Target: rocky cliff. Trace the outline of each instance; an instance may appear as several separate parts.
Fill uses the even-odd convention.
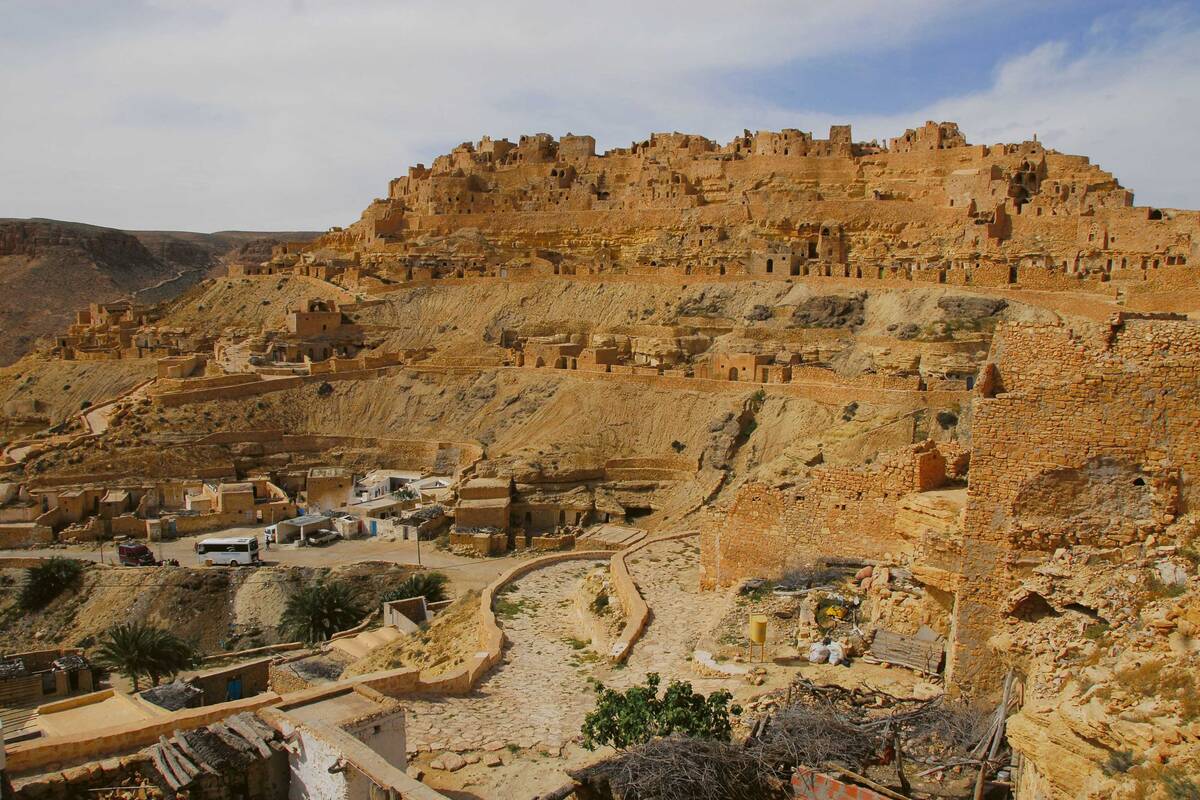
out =
[[[142,302],[166,300],[195,284],[222,265],[225,254],[240,247],[262,247],[253,243],[266,236],[269,243],[288,238],[305,238],[311,234],[263,234],[244,232],[197,234],[182,232],[130,232],[84,224],[43,219],[0,219],[0,328],[8,334],[0,344],[0,364],[10,363],[31,349],[37,340],[63,329],[73,318],[74,312],[92,302],[105,302],[132,295]]]

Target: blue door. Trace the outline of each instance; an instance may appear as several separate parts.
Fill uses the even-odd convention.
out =
[[[227,695],[226,700],[237,700],[242,698],[242,678],[238,677],[228,679],[227,684]]]
[[[373,518],[370,522],[370,536],[375,537],[377,534],[377,522]]]

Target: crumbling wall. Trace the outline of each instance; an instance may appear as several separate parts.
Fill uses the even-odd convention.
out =
[[[998,685],[1004,654],[990,651],[987,641],[1007,611],[1005,598],[1015,585],[1018,558],[1076,545],[1114,548],[1161,538],[1173,519],[1197,507],[1196,469],[1200,461],[1200,325],[1180,318],[1153,319],[1121,314],[1107,324],[1046,325],[1008,324],[998,329],[990,358],[995,380],[975,408],[972,431],[971,477],[964,522],[963,577],[951,663],[951,678],[959,686],[983,690]]]
[[[771,487],[751,482],[740,490],[727,510],[713,509],[707,512],[701,526],[701,584],[707,588],[729,585],[746,577],[779,575],[785,568],[832,556],[872,559],[895,558],[912,550],[910,540],[896,531],[894,523],[898,501],[905,495],[937,488],[947,480],[947,459],[932,440],[899,451],[881,463],[860,467],[819,467],[790,487]]]

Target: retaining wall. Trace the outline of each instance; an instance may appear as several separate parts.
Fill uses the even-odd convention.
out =
[[[614,663],[623,663],[649,623],[650,610],[631,575],[628,565],[628,557],[652,544],[700,535],[698,530],[692,530],[651,539],[647,539],[632,547],[618,552],[611,557],[610,568],[612,586],[625,614],[626,622],[619,636],[614,642],[609,654],[610,660]]]

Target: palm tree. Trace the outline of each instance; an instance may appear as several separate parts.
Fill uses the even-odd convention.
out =
[[[20,593],[19,600],[21,607],[26,610],[37,610],[47,605],[64,591],[77,586],[84,571],[84,564],[77,560],[55,556],[48,559],[38,565],[27,570],[27,580]]]
[[[352,627],[367,613],[347,584],[337,581],[329,583],[318,583],[304,588],[289,597],[282,618],[282,626],[289,636],[310,643],[324,641],[339,631]]]
[[[423,596],[427,603],[437,603],[448,599],[446,587],[449,578],[444,574],[439,572],[422,572],[412,574],[382,597],[384,602]]]
[[[163,677],[172,677],[182,670],[195,664],[197,657],[192,647],[174,634],[144,622],[139,621],[130,623],[120,623],[109,628],[102,635],[98,656],[99,663],[124,675],[131,681],[135,692],[139,691],[140,677],[147,676],[153,685],[158,685]]]

